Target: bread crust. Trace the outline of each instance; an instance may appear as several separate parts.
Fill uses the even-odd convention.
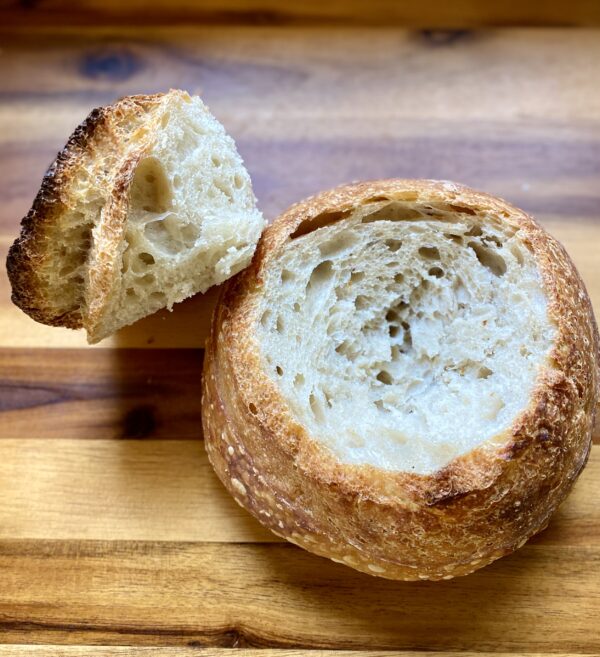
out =
[[[563,247],[528,215],[500,199],[448,182],[421,180],[386,180],[345,186],[314,196],[288,209],[264,233],[251,266],[225,285],[213,318],[211,336],[206,347],[203,386],[203,422],[207,452],[217,474],[234,499],[274,533],[314,553],[331,558],[366,573],[392,579],[447,579],[471,572],[518,548],[548,524],[549,518],[568,493],[588,458],[599,387],[599,338],[591,303],[579,274]],[[430,475],[385,471],[369,465],[343,465],[296,421],[276,386],[263,370],[254,329],[264,274],[292,235],[338,219],[353,208],[383,200],[419,200],[445,203],[491,213],[516,228],[535,259],[548,300],[548,313],[557,330],[547,367],[539,375],[527,408],[517,416],[510,428]]]
[[[85,325],[86,308],[82,304],[68,309],[58,309],[52,302],[47,283],[39,275],[40,268],[51,256],[49,248],[56,236],[51,233],[60,224],[61,218],[73,205],[73,184],[80,169],[85,166],[86,159],[100,156],[107,149],[119,147],[113,143],[116,124],[124,119],[130,120],[147,112],[149,108],[161,101],[165,94],[128,96],[109,106],[94,109],[75,130],[44,176],[41,186],[27,215],[22,219],[20,235],[9,249],[6,264],[12,288],[12,302],[37,321],[52,326],[61,326],[77,329]],[[127,190],[122,188],[120,194],[126,195]]]

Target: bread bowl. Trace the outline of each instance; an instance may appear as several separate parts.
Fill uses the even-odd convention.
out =
[[[168,307],[227,279],[249,263],[265,222],[256,204],[248,174],[232,140],[198,97],[176,89],[166,93],[124,98],[111,105],[94,110],[75,131],[46,174],[32,208],[22,222],[21,234],[9,251],[7,262],[13,302],[37,321],[54,326],[86,329],[89,342],[95,343],[123,327],[163,307]]]
[[[372,575],[393,579],[447,579],[469,573],[515,550],[544,528],[587,462],[599,389],[599,339],[590,301],[583,283],[563,247],[526,214],[502,200],[452,183],[421,180],[387,180],[349,185],[325,192],[289,208],[264,232],[251,266],[226,284],[217,307],[205,355],[202,407],[206,449],[215,471],[234,499],[276,534],[312,552]]]

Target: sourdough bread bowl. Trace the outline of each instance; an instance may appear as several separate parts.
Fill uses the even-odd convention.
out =
[[[236,500],[274,533],[306,549],[370,574],[392,579],[448,579],[471,572],[516,549],[545,526],[587,462],[599,386],[599,339],[590,301],[578,273],[562,246],[523,212],[501,200],[449,182],[390,180],[344,186],[308,199],[288,209],[264,232],[251,266],[226,284],[213,318],[212,333],[206,349],[203,388],[203,420],[207,453],[216,473]]]
[[[9,250],[7,265],[14,303],[39,323],[85,329],[92,344],[130,323],[224,281],[249,264],[265,222],[255,203],[250,178],[232,140],[199,97],[175,89],[167,93],[126,97],[111,105],[94,110],[74,132],[46,174],[31,209],[22,222],[21,234]]]

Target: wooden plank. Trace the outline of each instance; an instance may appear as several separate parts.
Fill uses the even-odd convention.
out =
[[[5,349],[0,352],[0,438],[26,437],[47,438],[157,438],[202,439],[200,408],[202,359],[201,350],[191,350],[81,349],[39,349]]]
[[[131,542],[17,541],[0,541],[0,631],[4,642],[40,643],[249,647],[253,646],[419,650],[594,653],[600,650],[598,578],[600,551],[595,547],[548,548],[532,545],[472,575],[443,583],[401,583],[372,578],[286,544],[272,545]]]
[[[3,657],[41,656],[61,657],[196,657],[200,654],[204,657],[423,657],[422,651],[397,651],[351,650],[269,649],[237,648],[233,649],[221,648],[205,648],[200,651],[196,648],[160,647],[140,646],[142,647],[116,646],[107,647],[99,646],[47,645],[2,645]],[[494,652],[494,657],[575,657],[575,653],[526,653],[518,652],[502,653]],[[428,653],[427,657],[483,657],[483,653],[462,651],[460,652],[437,651]]]
[[[456,0],[450,3],[439,0],[395,2],[391,0],[372,0],[368,3],[351,0],[289,0],[284,3],[273,0],[206,0],[200,3],[189,0],[172,0],[168,3],[158,0],[130,0],[126,4],[115,1],[83,0],[74,5],[68,0],[47,0],[40,4],[11,1],[4,3],[0,16],[5,24],[33,23],[52,24],[109,24],[190,23],[194,22],[220,24],[224,23],[289,25],[294,24],[342,24],[403,25],[432,28],[452,28],[470,26],[519,24],[565,26],[599,24],[600,12],[597,4],[590,0],[573,0],[567,5],[559,0],[519,2],[517,0],[484,2],[477,0]]]
[[[76,540],[81,539],[110,540],[236,542],[281,542],[279,538],[266,531],[229,497],[212,471],[200,441],[97,441],[16,439],[0,441],[0,461],[3,475],[0,479],[0,539]],[[594,447],[588,464],[572,493],[555,516],[549,528],[533,541],[543,548],[598,548],[600,544],[600,509],[597,503],[600,481],[600,447]]]
[[[97,441],[16,439],[0,441],[0,463],[3,467],[0,482],[0,538],[49,539],[71,539],[230,542],[277,542],[281,540],[270,533],[234,502],[213,473],[201,441]]]

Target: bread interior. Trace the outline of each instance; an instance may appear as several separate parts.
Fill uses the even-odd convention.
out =
[[[430,474],[507,429],[526,405],[555,336],[555,327],[547,315],[547,301],[534,258],[519,234],[498,217],[451,204],[419,202],[416,196],[412,200],[375,202],[351,212],[323,214],[293,234],[274,263],[268,269],[257,325],[258,340],[266,372],[279,388],[296,420],[346,464],[368,464],[388,470]]]

